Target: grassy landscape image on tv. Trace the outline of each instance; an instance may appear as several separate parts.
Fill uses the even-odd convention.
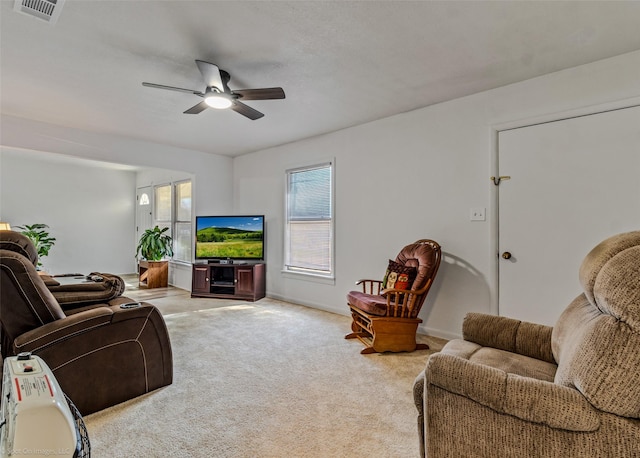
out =
[[[264,215],[252,215],[250,216],[196,216],[196,230],[195,259],[264,260]]]

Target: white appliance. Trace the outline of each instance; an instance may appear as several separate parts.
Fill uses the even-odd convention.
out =
[[[27,353],[22,353],[15,357],[5,358],[3,369],[2,396],[2,430],[0,436],[0,457],[34,457],[50,456],[75,458],[90,456],[90,447],[83,421],[74,405],[68,401],[49,367],[40,357]]]

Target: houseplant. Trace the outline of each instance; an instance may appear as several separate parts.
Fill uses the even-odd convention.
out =
[[[173,256],[172,237],[165,233],[170,228],[166,227],[161,230],[157,225],[152,229],[146,229],[142,236],[140,238],[136,251],[136,257],[140,256],[144,259],[150,261],[161,261],[163,258]]]
[[[168,228],[160,229],[157,225],[152,229],[147,229],[140,238],[136,251],[136,257],[143,257],[139,262],[139,286],[149,288],[164,287],[168,286],[168,261],[163,258],[173,256],[172,239],[166,232]]]
[[[33,243],[37,251],[38,255],[37,269],[41,270],[43,265],[41,261],[42,258],[47,256],[52,246],[55,244],[56,238],[50,236],[50,233],[45,229],[49,229],[48,225],[40,223],[36,223],[36,224],[20,226],[15,226],[21,230],[21,233],[30,239]]]

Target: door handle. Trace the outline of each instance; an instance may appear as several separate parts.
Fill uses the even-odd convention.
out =
[[[506,251],[504,252],[503,252],[501,256],[502,258],[507,260],[511,258],[512,256],[510,252]]]

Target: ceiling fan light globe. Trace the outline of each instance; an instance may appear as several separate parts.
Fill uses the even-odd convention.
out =
[[[210,95],[205,98],[205,103],[209,106],[213,108],[220,109],[224,109],[228,108],[232,105],[232,101],[228,98],[220,94],[213,94],[215,95]]]

